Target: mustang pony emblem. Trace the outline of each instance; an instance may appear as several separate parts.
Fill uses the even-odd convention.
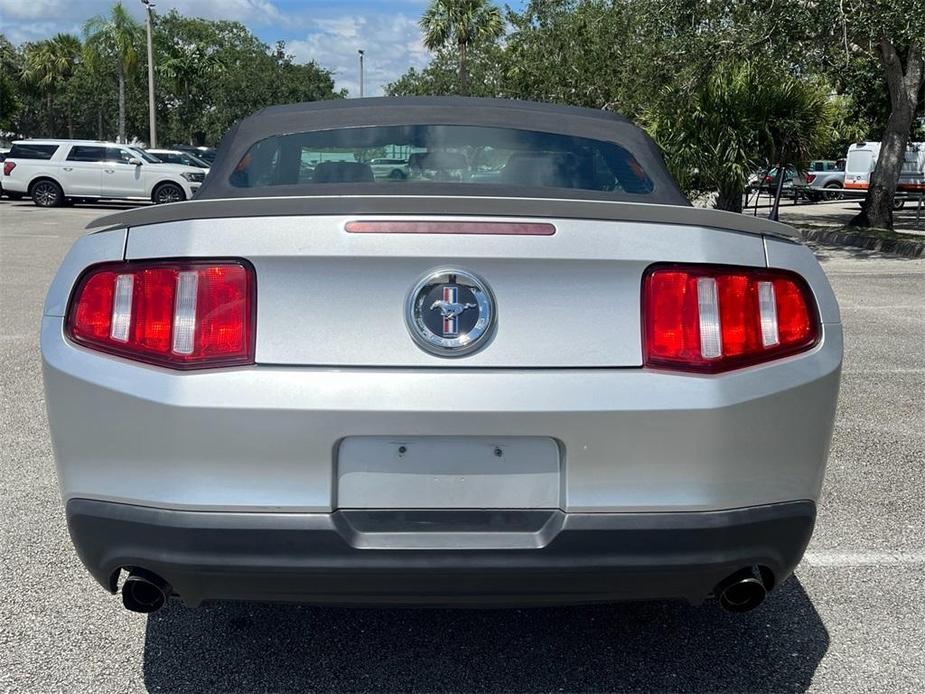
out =
[[[459,333],[459,327],[458,316],[470,308],[477,308],[477,303],[461,302],[458,301],[458,286],[444,286],[442,290],[442,298],[433,302],[431,306],[431,310],[439,309],[443,319],[442,329],[443,337],[456,337]]]
[[[455,317],[462,313],[466,310],[472,308],[476,308],[478,304],[472,303],[452,303],[441,300],[437,300],[430,306],[431,310],[439,308],[443,317]]]
[[[485,344],[494,326],[495,320],[495,302],[490,290],[478,277],[462,270],[444,268],[432,272],[418,281],[406,299],[405,312],[406,323],[413,339],[422,349],[438,356],[447,357],[461,356],[475,351]]]

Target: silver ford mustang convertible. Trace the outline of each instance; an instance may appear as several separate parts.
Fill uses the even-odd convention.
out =
[[[173,596],[192,606],[212,599],[254,599],[361,604],[533,604],[681,598],[697,604],[710,596],[734,612],[753,608],[794,570],[810,538],[831,435],[842,361],[842,333],[837,303],[819,264],[788,227],[757,218],[691,207],[666,170],[658,149],[639,128],[607,112],[517,102],[429,98],[355,100],[273,107],[241,121],[225,138],[208,178],[194,201],[122,212],[99,220],[73,247],[49,289],[41,336],[48,411],[69,530],[78,554],[94,578],[134,611],[153,612]],[[399,162],[377,174],[374,158]]]

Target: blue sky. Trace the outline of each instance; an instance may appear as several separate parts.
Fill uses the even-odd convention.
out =
[[[366,50],[366,82],[368,95],[381,94],[383,85],[393,80],[410,67],[422,67],[428,61],[428,53],[421,44],[417,21],[427,4],[426,0],[156,0],[157,12],[174,8],[187,15],[240,21],[271,46],[278,40],[285,40],[290,52],[303,61],[313,59],[334,72],[338,88],[347,88],[352,96],[358,94],[358,71],[357,48]],[[14,43],[42,39],[61,31],[79,33],[83,22],[91,16],[107,12],[114,0],[0,0],[0,31]],[[139,0],[123,0],[126,7],[141,20],[144,10]],[[511,5],[520,6],[521,0],[511,0]]]

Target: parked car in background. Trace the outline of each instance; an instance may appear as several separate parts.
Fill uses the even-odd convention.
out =
[[[403,159],[395,159],[379,158],[369,161],[374,177],[378,179],[383,178],[395,180],[401,180],[407,178],[408,174],[408,161]]]
[[[773,194],[777,191],[779,167],[773,167],[764,174],[761,184],[761,189],[766,192]],[[792,166],[788,166],[784,169],[782,189],[786,195],[793,192],[794,182],[798,175],[797,169]]]
[[[842,360],[842,331],[836,299],[819,263],[791,227],[750,216],[692,207],[670,175],[656,144],[638,126],[607,111],[502,100],[427,97],[328,101],[264,108],[231,130],[196,200],[180,205],[136,209],[98,220],[67,256],[49,289],[41,330],[45,399],[70,537],[90,574],[133,611],[153,612],[174,596],[192,607],[213,599],[258,599],[357,604],[545,604],[676,598],[698,603],[712,596],[735,613],[753,609],[795,569],[811,537],[832,433]],[[404,180],[376,179],[368,162],[374,152],[413,149],[414,165]],[[464,153],[490,149],[500,175],[472,182]],[[303,154],[356,152],[354,161],[319,161],[307,179]]]
[[[4,162],[6,158],[7,154],[9,150],[5,149],[0,150],[0,163]],[[2,176],[0,176],[0,198],[2,198],[4,194],[2,183]]]
[[[880,153],[881,142],[859,142],[849,146],[845,174],[845,190],[854,192],[865,191],[869,188],[870,175],[874,169]],[[910,142],[907,147],[901,172],[897,187],[897,194],[919,194],[925,192],[925,142]],[[904,196],[897,196],[894,200],[894,208],[899,209],[905,204]]]
[[[793,182],[794,189],[801,195],[811,201],[830,200],[842,199],[845,176],[845,159],[837,160],[815,160],[810,162],[805,172],[798,172]]]
[[[182,165],[201,169],[208,175],[210,164],[192,153],[187,151],[166,149],[147,149],[146,152],[164,163]]]
[[[196,146],[184,144],[176,144],[169,149],[189,152],[211,165],[214,161],[217,151],[215,148],[202,146]]]
[[[102,141],[50,140],[27,140],[14,142],[9,155],[3,165],[3,187],[18,196],[29,195],[37,206],[52,207],[71,201],[107,199],[120,200],[148,200],[158,203],[178,202],[192,198],[206,176],[201,169],[163,163],[142,150],[123,144]]]

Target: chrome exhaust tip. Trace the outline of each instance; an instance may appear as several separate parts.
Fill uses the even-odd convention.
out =
[[[161,578],[152,573],[134,569],[123,583],[121,591],[123,603],[126,609],[139,613],[152,613],[160,609],[166,602],[169,592],[169,587]]]
[[[716,592],[721,606],[724,610],[735,613],[745,613],[758,607],[766,599],[767,589],[762,579],[756,576],[750,568],[732,575],[718,587]]]

